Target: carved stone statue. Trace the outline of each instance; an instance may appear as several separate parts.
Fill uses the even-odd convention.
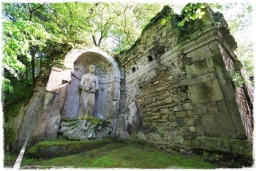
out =
[[[80,100],[80,104],[79,113],[77,118],[86,118],[93,117],[93,113],[95,101],[95,93],[99,88],[98,83],[98,79],[94,74],[95,68],[97,68],[93,65],[89,65],[89,71],[88,73],[83,75],[80,82],[79,88],[82,90]]]

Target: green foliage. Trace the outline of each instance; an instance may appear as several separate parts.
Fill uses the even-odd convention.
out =
[[[231,73],[231,77],[233,82],[236,88],[237,87],[242,87],[244,83],[244,81],[243,77],[242,77],[240,72],[239,71],[235,71]]]
[[[12,105],[12,106],[20,101],[25,101],[30,98],[33,92],[32,87],[32,85],[30,81],[27,81],[23,79],[19,79],[19,80],[15,78],[11,77],[11,78],[13,85],[11,87],[12,92],[8,91],[9,92],[5,91],[3,94],[4,105],[7,107],[8,105]],[[9,86],[11,84],[3,84],[3,89],[5,86]]]
[[[47,38],[47,34],[42,26],[42,25],[28,21],[23,21],[15,22],[7,21],[3,23],[3,40],[4,44],[3,51],[3,64],[4,68],[8,70],[12,74],[17,77],[18,77],[18,73],[23,71],[25,70],[25,66],[18,60],[18,56],[26,56],[28,60],[31,60],[31,56],[29,51],[29,47],[32,46],[45,46],[45,42]]]
[[[41,47],[45,46],[45,42],[48,37],[47,33],[42,26],[42,25],[28,21],[21,21],[13,22],[6,20],[8,21],[3,22],[3,43],[4,41],[3,50],[3,59],[2,63],[5,70],[6,69],[12,75],[17,78],[20,76],[18,75],[26,70],[25,66],[18,58],[18,57],[23,56],[29,61],[31,60],[30,47],[32,46],[36,46]],[[13,92],[13,88],[11,84],[10,85],[10,80],[6,78],[4,78],[3,85],[3,90],[9,92]]]
[[[185,23],[190,21],[192,20],[201,19],[202,17],[205,13],[202,9],[205,8],[205,4],[201,3],[197,3],[195,4],[189,3],[191,4],[186,5],[182,11],[182,15],[185,17],[178,23],[178,26],[183,27]]]
[[[101,3],[64,2],[66,3],[3,3],[3,43],[4,41],[3,52],[4,55],[3,62],[4,69],[17,78],[24,78],[28,81],[32,79],[34,84],[35,77],[39,75],[42,65],[48,69],[54,64],[60,66],[66,53],[74,48],[82,48],[85,46],[99,46],[104,49],[117,53],[122,50],[132,45],[135,40],[139,37],[141,30],[160,8],[160,5],[156,4],[122,3]],[[13,91],[13,79],[6,77],[6,73],[3,82],[4,94],[9,93]]]
[[[3,78],[2,77],[3,81],[2,85],[3,83],[2,87],[3,86],[2,88],[4,92],[14,93],[13,92],[14,88],[11,86],[10,81],[9,79]]]

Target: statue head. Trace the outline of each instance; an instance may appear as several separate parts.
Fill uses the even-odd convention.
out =
[[[96,69],[95,65],[89,65],[88,68],[90,73],[94,73],[95,69]]]

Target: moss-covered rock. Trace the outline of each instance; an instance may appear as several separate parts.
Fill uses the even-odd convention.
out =
[[[90,150],[101,147],[112,142],[112,140],[108,139],[104,139],[102,140],[93,140],[95,141],[90,140],[72,141],[64,140],[48,141],[44,141],[40,142],[36,145],[31,147],[28,151],[28,155],[29,157],[42,158],[49,158],[61,156],[69,155],[78,153],[83,151]]]
[[[206,150],[214,152],[220,152],[229,153],[229,154],[245,156],[245,157],[252,158],[252,142],[251,142],[246,139],[240,139],[242,140],[236,139],[221,138],[215,137],[205,137],[201,136],[203,137],[198,137],[194,140],[193,141],[193,145],[196,147],[194,148]]]
[[[251,142],[247,140],[246,140],[230,139],[230,144],[232,149],[232,153],[235,155],[240,154],[242,154],[248,157],[252,157],[252,149],[253,151],[252,146],[253,148],[252,143],[253,142]]]
[[[18,134],[19,125],[21,124],[21,120],[16,118],[22,118],[20,112],[24,107],[27,103],[29,99],[29,98],[25,99],[24,100],[10,106],[8,106],[5,108],[4,109],[4,120],[5,120],[3,128],[4,130],[4,138],[5,146],[6,148],[8,144],[13,143],[15,139],[17,134]],[[20,113],[20,117],[19,115]]]

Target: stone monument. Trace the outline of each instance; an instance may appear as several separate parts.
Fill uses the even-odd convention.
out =
[[[94,106],[95,102],[95,94],[98,89],[99,89],[98,84],[98,78],[94,75],[95,67],[94,65],[90,65],[89,68],[89,73],[82,76],[81,81],[79,87],[81,90],[80,105],[78,118],[84,118],[93,117]]]

